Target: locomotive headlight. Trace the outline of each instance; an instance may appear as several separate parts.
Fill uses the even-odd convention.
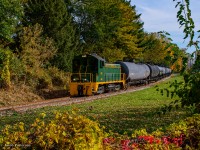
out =
[[[71,80],[74,82],[80,81],[79,80],[79,78],[76,77]]]
[[[82,81],[84,82],[88,82],[88,79],[87,78],[83,78]]]

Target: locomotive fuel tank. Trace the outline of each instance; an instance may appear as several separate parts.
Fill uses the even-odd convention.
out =
[[[121,65],[122,73],[125,73],[127,78],[125,79],[131,81],[140,80],[144,80],[148,78],[150,74],[150,70],[148,66],[145,64],[138,64],[131,62],[124,62],[120,61],[116,62],[116,63]]]

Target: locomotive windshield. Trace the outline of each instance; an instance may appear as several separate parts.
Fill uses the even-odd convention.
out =
[[[96,58],[90,55],[86,55],[88,56],[79,56],[75,57],[73,61],[72,72],[73,73],[71,79],[72,82],[90,82],[92,79],[91,75],[92,76],[96,76],[96,75],[98,72],[99,60]]]

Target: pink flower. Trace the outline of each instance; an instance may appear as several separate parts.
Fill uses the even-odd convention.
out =
[[[103,141],[104,144],[108,144],[112,143],[115,139],[113,138],[104,138]]]
[[[169,143],[169,138],[165,136],[161,138],[163,139],[161,140],[165,143],[163,144],[169,144],[170,142]]]

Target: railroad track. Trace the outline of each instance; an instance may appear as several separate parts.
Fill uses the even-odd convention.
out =
[[[126,90],[122,90],[115,92],[106,93],[98,95],[86,97],[76,97],[74,98],[66,97],[54,99],[46,100],[43,101],[30,103],[22,105],[10,106],[4,107],[0,107],[0,116],[11,115],[14,113],[24,113],[30,110],[41,108],[48,106],[65,106],[69,105],[82,103],[89,102],[99,99],[107,98],[113,96],[121,94],[128,93],[145,89],[150,87],[156,84],[169,78],[171,77],[167,77],[157,82],[151,83],[147,85],[137,86],[131,87]]]

